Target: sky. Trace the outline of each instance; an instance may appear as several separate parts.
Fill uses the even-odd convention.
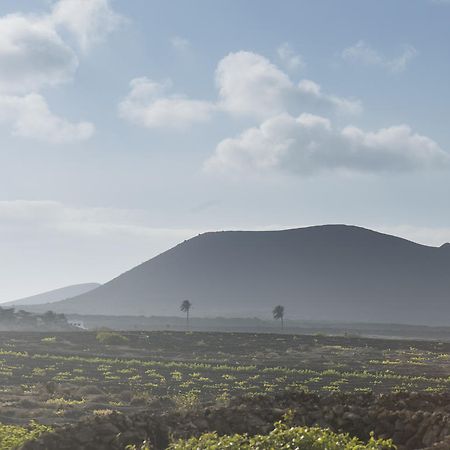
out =
[[[450,240],[450,84],[450,0],[300,0],[194,1],[172,0],[1,0],[0,11],[0,301],[7,301],[75,283],[106,281],[182,241],[205,231],[236,229],[257,230],[289,228],[330,223],[354,224],[393,234],[436,247]]]

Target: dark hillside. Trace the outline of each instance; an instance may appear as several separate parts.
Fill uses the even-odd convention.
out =
[[[257,232],[216,232],[203,234],[182,243],[90,292],[52,305],[52,309],[59,312],[87,314],[148,315],[179,315],[179,305],[186,297],[193,302],[192,316],[238,316],[242,317],[269,316],[274,305],[283,304],[289,317],[304,319],[439,324],[448,324],[450,320],[450,250],[449,246],[433,247],[421,245],[396,237],[353,226],[329,225],[281,231]]]

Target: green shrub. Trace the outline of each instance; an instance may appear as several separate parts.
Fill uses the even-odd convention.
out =
[[[180,440],[168,446],[170,450],[215,450],[228,449],[251,450],[271,450],[275,449],[280,450],[286,449],[307,450],[392,450],[396,449],[391,440],[377,440],[372,435],[366,444],[355,437],[351,437],[347,434],[337,434],[327,429],[323,429],[316,427],[290,427],[281,422],[277,422],[273,431],[266,435],[247,436],[249,435],[218,436],[216,432],[204,434],[198,438],[191,438],[187,440]]]
[[[200,403],[198,392],[190,391],[186,393],[180,393],[173,396],[173,400],[177,408],[181,410],[187,410],[187,411],[195,409]]]
[[[120,333],[108,331],[101,331],[97,333],[96,338],[97,339],[99,343],[107,345],[121,345],[125,344],[130,340],[125,336],[121,335]]]
[[[37,438],[44,433],[52,430],[51,428],[44,425],[39,424],[36,422],[32,421],[28,427],[10,425],[6,425],[0,424],[0,449],[2,450],[13,449],[18,447],[23,444],[27,441],[32,440]]]
[[[81,405],[86,403],[86,400],[82,399],[82,400],[67,399],[60,397],[61,398],[56,398],[48,399],[45,403],[48,405],[52,405],[58,407],[70,406],[74,406]]]

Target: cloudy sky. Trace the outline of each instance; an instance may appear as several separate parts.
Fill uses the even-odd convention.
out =
[[[281,2],[257,0],[219,2],[171,0],[1,0],[0,13],[0,300],[4,301],[73,283],[107,280],[183,240],[206,230],[283,228],[329,223],[355,224],[395,234],[434,246],[450,240],[450,86],[450,0],[288,0]]]

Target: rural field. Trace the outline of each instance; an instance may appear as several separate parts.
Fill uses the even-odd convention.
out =
[[[278,393],[284,390],[299,390],[317,393],[344,392],[367,392],[382,393],[406,391],[431,392],[450,392],[450,343],[402,341],[342,337],[308,336],[275,334],[154,332],[100,333],[91,332],[55,333],[33,333],[2,333],[0,354],[1,414],[0,419],[3,423],[22,424],[34,419],[47,424],[70,422],[91,413],[100,414],[107,409],[123,411],[144,407],[150,404],[188,406],[201,402],[225,400],[231,396]],[[98,342],[106,334],[106,343]]]
[[[0,422],[4,425],[24,426],[35,420],[40,424],[54,426],[76,422],[85,417],[104,417],[117,412],[134,414],[139,411],[188,411],[206,405],[226,405],[236,397],[251,399],[262,394],[273,396],[293,392],[310,393],[325,397],[347,393],[357,395],[383,394],[413,392],[433,394],[450,392],[450,342],[397,340],[309,335],[195,332],[106,332],[19,333],[9,332],[0,333],[0,385]]]

